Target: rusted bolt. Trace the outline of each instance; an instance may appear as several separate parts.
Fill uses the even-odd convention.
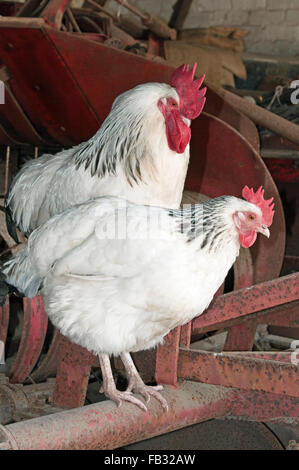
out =
[[[15,46],[11,43],[7,43],[7,47],[10,49],[13,49],[14,47]]]

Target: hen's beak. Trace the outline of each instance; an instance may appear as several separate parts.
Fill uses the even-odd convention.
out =
[[[262,234],[266,236],[268,239],[270,236],[270,232],[267,226],[265,225],[261,225],[259,229],[257,231]]]

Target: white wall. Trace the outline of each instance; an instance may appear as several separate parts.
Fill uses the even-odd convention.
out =
[[[227,26],[233,25],[238,26],[248,31],[245,41],[247,51],[270,54],[278,54],[287,56],[299,54],[299,0],[193,0],[192,6],[186,19],[184,27],[189,28],[204,27],[220,25]],[[170,18],[175,0],[131,0],[131,3],[146,11],[147,11],[168,21]],[[108,8],[114,10],[118,8],[115,1],[111,0],[107,4]],[[122,11],[126,11],[122,6]]]

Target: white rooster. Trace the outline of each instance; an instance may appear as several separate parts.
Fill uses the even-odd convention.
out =
[[[180,204],[189,160],[190,120],[198,117],[204,107],[206,88],[199,89],[205,76],[193,81],[196,64],[190,69],[185,64],[174,71],[170,80],[171,86],[163,83],[145,83],[125,92],[116,98],[109,114],[96,134],[86,142],[54,155],[45,154],[37,159],[27,162],[14,179],[7,197],[7,210],[13,223],[26,235],[53,216],[75,205],[100,196],[117,196],[138,204],[156,205],[163,207],[178,208]]]
[[[169,209],[132,204],[114,197],[104,197],[95,199],[74,207],[52,218],[32,233],[27,247],[6,264],[4,272],[9,283],[14,285],[28,297],[34,296],[40,291],[44,297],[47,312],[54,325],[69,339],[99,356],[103,377],[103,390],[108,397],[120,404],[123,399],[146,409],[145,404],[131,393],[140,393],[148,401],[151,395],[156,397],[167,410],[167,403],[159,392],[162,386],[151,387],[144,384],[138,373],[129,353],[150,348],[162,342],[165,335],[172,329],[189,321],[207,308],[217,290],[224,280],[239,253],[240,245],[247,248],[255,242],[258,231],[268,237],[274,213],[272,199],[264,200],[262,187],[255,193],[246,186],[241,193],[246,200],[230,196],[224,196],[182,209]],[[109,359],[109,355],[120,355],[129,376],[128,388],[125,392],[117,391],[113,378]]]

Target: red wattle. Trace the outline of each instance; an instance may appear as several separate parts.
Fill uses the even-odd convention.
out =
[[[186,125],[182,119],[178,110],[174,110],[165,114],[165,118],[166,128],[166,133],[168,144],[170,149],[180,154],[184,153],[186,147],[190,141],[191,137],[191,132],[190,128]]]
[[[257,236],[257,235],[256,231],[252,231],[245,235],[245,234],[240,233],[240,235],[239,237],[241,246],[245,248],[248,248],[253,245],[256,240]]]

